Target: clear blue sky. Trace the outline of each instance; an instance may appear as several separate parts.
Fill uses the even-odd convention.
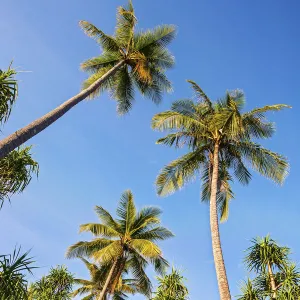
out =
[[[170,197],[161,199],[156,196],[154,186],[155,177],[162,166],[181,153],[155,144],[155,140],[162,135],[151,130],[150,123],[152,115],[168,108],[173,100],[192,95],[186,79],[196,80],[211,98],[222,96],[227,89],[241,88],[245,91],[247,99],[247,109],[268,104],[283,103],[292,105],[294,109],[270,115],[277,124],[277,132],[273,139],[264,143],[268,147],[287,156],[291,164],[291,172],[283,187],[279,187],[265,179],[255,176],[249,187],[235,186],[236,198],[231,205],[229,222],[221,225],[222,242],[232,295],[238,295],[238,283],[247,275],[242,264],[243,252],[252,237],[269,233],[283,244],[289,245],[294,251],[294,259],[300,262],[299,217],[300,208],[297,173],[299,169],[299,135],[296,130],[299,125],[299,73],[300,67],[299,16],[300,4],[298,0],[284,1],[197,0],[183,1],[135,0],[135,5],[140,27],[145,29],[163,23],[172,23],[178,25],[178,36],[171,48],[176,58],[176,67],[168,73],[174,85],[174,94],[166,95],[162,104],[158,107],[138,95],[132,112],[127,117],[117,117],[115,110],[115,103],[105,95],[94,101],[82,103],[45,131],[30,141],[34,146],[34,156],[40,164],[40,174],[38,181],[34,179],[25,193],[12,199],[12,205],[6,204],[0,214],[1,241],[0,253],[11,252],[15,244],[22,245],[24,250],[30,248],[41,269],[35,270],[36,278],[47,272],[51,265],[65,264],[78,276],[87,276],[86,272],[79,261],[64,259],[66,248],[73,243],[90,236],[78,236],[78,228],[80,224],[97,220],[93,211],[94,205],[102,205],[111,211],[115,210],[120,194],[129,187],[134,192],[138,206],[157,205],[163,208],[163,223],[176,234],[175,238],[162,244],[164,253],[171,263],[182,268],[187,278],[191,299],[218,299],[218,295],[210,242],[208,207],[199,201],[200,183],[196,182]],[[0,51],[0,67],[5,68],[13,58],[15,67],[32,72],[20,74],[20,97],[9,122],[1,131],[5,136],[45,113],[79,91],[81,82],[86,77],[79,69],[80,62],[99,53],[96,43],[84,35],[77,25],[79,20],[86,19],[110,34],[114,28],[116,7],[125,3],[121,0],[57,1],[32,1],[6,1],[1,4],[0,17],[1,46]]]

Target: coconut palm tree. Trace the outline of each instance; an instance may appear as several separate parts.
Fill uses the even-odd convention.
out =
[[[172,41],[175,35],[175,30],[174,26],[165,25],[159,26],[152,30],[137,32],[135,30],[137,22],[131,1],[130,0],[127,8],[119,7],[117,14],[117,24],[114,36],[107,35],[102,31],[92,24],[86,21],[81,21],[80,25],[86,34],[97,41],[103,51],[101,55],[88,60],[81,64],[81,68],[92,75],[84,82],[82,91],[45,115],[7,137],[0,142],[0,158],[1,158],[49,126],[61,117],[73,107],[88,97],[91,98],[97,97],[102,90],[109,90],[112,96],[117,102],[117,109],[119,114],[127,113],[131,109],[134,99],[134,91],[136,87],[143,95],[148,97],[156,103],[160,102],[162,97],[162,93],[171,90],[171,85],[165,74],[165,70],[174,65],[174,59],[167,49],[167,45]]]
[[[153,300],[184,300],[188,299],[188,290],[185,285],[184,280],[184,278],[179,271],[174,268],[172,268],[172,270],[170,274],[165,275],[162,277],[157,277],[159,284]]]
[[[68,248],[67,255],[68,258],[77,257],[89,257],[104,265],[110,264],[111,266],[98,299],[103,300],[110,287],[110,293],[113,294],[125,267],[130,271],[142,290],[150,296],[151,290],[151,283],[144,270],[147,265],[151,263],[159,274],[163,273],[168,263],[162,256],[162,251],[155,242],[167,239],[174,235],[164,227],[160,226],[160,218],[161,210],[154,207],[146,207],[137,212],[132,192],[128,190],[122,194],[116,213],[119,219],[115,219],[102,206],[96,206],[95,210],[99,218],[101,223],[91,223],[80,225],[80,232],[91,232],[96,238],[91,241],[81,241]]]
[[[79,285],[81,286],[72,293],[73,297],[85,295],[84,299],[89,300],[97,299],[96,298],[101,292],[105,283],[105,280],[111,267],[111,264],[103,265],[99,265],[92,263],[82,257],[81,259],[89,271],[90,275],[90,280],[80,279],[75,279],[75,284]],[[144,294],[144,291],[141,290],[137,281],[138,280],[124,278],[124,272],[126,276],[127,271],[125,267],[114,292],[113,299],[117,300],[121,300],[127,298],[126,294],[131,294],[140,293]],[[109,286],[107,294],[112,294]]]
[[[260,138],[270,138],[274,132],[274,125],[265,119],[265,113],[269,111],[278,111],[288,106],[284,105],[273,105],[255,109],[246,113],[241,112],[244,105],[244,94],[239,90],[228,92],[224,98],[213,103],[195,82],[190,81],[197,97],[197,102],[190,100],[180,100],[173,103],[171,110],[157,114],[153,118],[152,125],[153,129],[172,131],[165,137],[160,139],[157,143],[176,147],[187,146],[190,152],[180,158],[173,161],[162,169],[156,181],[158,195],[167,195],[181,188],[199,174],[203,183],[202,190],[202,200],[210,202],[210,222],[213,253],[221,300],[227,300],[231,299],[227,278],[221,245],[219,229],[218,210],[219,209],[222,220],[227,220],[230,200],[234,197],[230,184],[235,177],[243,184],[248,184],[251,178],[251,173],[245,165],[249,164],[262,175],[271,179],[278,183],[282,183],[287,174],[288,164],[284,157],[265,148],[254,141]]]

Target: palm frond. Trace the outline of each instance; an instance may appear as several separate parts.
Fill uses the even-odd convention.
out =
[[[119,50],[119,46],[117,40],[111,36],[107,35],[102,31],[99,29],[94,25],[86,21],[83,20],[79,22],[80,27],[82,28],[86,35],[94,39],[102,46],[104,50],[109,51],[117,51]]]

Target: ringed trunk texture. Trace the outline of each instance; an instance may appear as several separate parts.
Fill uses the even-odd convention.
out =
[[[17,131],[0,141],[0,159],[6,156],[13,150],[20,146],[28,140],[39,133],[45,129],[61,117],[73,107],[89,96],[93,92],[106,80],[111,76],[115,74],[117,70],[121,68],[125,63],[125,61],[121,61],[112,68],[105,74],[90,86],[71,98],[66,101],[62,104],[53,110],[36,120],[21,129]]]
[[[217,142],[214,149],[213,158],[213,168],[211,185],[210,208],[210,224],[211,230],[212,246],[215,266],[217,278],[220,297],[221,300],[231,300],[231,297],[226,272],[224,260],[221,245],[219,229],[218,213],[217,208],[217,189],[218,179],[219,157],[219,145]]]
[[[270,281],[272,293],[271,299],[276,299],[277,297],[277,290],[275,281],[274,276],[270,263],[268,263],[268,272],[270,277]]]
[[[113,264],[107,277],[104,285],[102,290],[100,294],[97,298],[97,300],[103,300],[107,292],[108,286],[111,281],[112,277],[113,274],[117,264],[118,260],[116,259]]]

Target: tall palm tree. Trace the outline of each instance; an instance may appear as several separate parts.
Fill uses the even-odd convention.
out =
[[[95,210],[101,222],[84,224],[80,226],[80,232],[91,232],[96,238],[91,241],[81,241],[68,248],[67,255],[68,258],[77,257],[89,257],[94,259],[101,264],[110,264],[111,266],[98,299],[103,300],[110,286],[110,293],[114,294],[115,289],[125,267],[131,271],[134,279],[138,282],[139,285],[149,296],[151,292],[151,283],[144,270],[148,263],[153,264],[156,272],[162,274],[168,264],[166,260],[162,257],[162,251],[155,242],[167,239],[174,235],[164,227],[160,226],[160,218],[161,210],[154,207],[146,207],[137,212],[132,192],[128,190],[122,194],[116,213],[119,219],[114,219],[109,212],[100,206],[96,206]]]
[[[159,195],[166,195],[179,189],[200,174],[202,182],[202,200],[210,202],[210,222],[213,253],[219,289],[221,300],[227,300],[231,299],[222,251],[219,231],[218,208],[223,221],[227,219],[229,210],[229,202],[234,196],[230,184],[234,176],[243,184],[248,184],[252,175],[246,166],[247,162],[257,171],[264,176],[270,178],[278,183],[282,183],[287,174],[288,164],[284,157],[261,146],[253,141],[262,138],[270,138],[274,132],[274,125],[265,119],[265,113],[269,111],[278,111],[288,106],[279,104],[255,109],[247,113],[241,113],[244,103],[244,94],[239,90],[228,92],[224,98],[213,103],[195,82],[190,81],[197,97],[197,102],[190,100],[180,100],[173,103],[171,110],[157,114],[153,117],[152,128],[159,130],[171,130],[170,134],[160,140],[156,143],[178,147],[186,145],[191,152],[165,166],[157,178],[157,191]]]
[[[108,35],[87,21],[81,21],[80,25],[86,34],[96,40],[103,50],[101,55],[86,61],[81,64],[81,68],[91,74],[89,78],[84,82],[82,91],[45,115],[7,137],[0,142],[0,158],[1,158],[49,126],[61,117],[73,107],[88,97],[91,98],[98,96],[101,91],[107,89],[111,92],[112,96],[117,102],[117,109],[120,114],[127,113],[130,109],[134,100],[134,89],[135,87],[144,95],[151,98],[155,103],[160,103],[163,92],[171,90],[171,85],[165,74],[165,70],[174,65],[174,59],[169,52],[166,47],[173,39],[175,35],[175,26],[165,25],[157,27],[155,29],[142,32],[135,32],[137,20],[130,0],[127,8],[119,7],[117,15],[117,24],[114,36]]]
[[[89,271],[90,275],[90,280],[80,279],[75,279],[75,284],[80,285],[80,287],[73,292],[73,297],[85,295],[87,295],[82,299],[89,300],[97,299],[96,298],[101,292],[105,283],[105,280],[111,267],[111,264],[103,265],[99,265],[92,263],[82,257],[81,259]],[[121,300],[127,298],[127,294],[145,293],[139,286],[138,281],[134,279],[128,279],[124,277],[124,272],[125,274],[129,271],[125,268],[120,278],[115,290],[113,297],[114,300]],[[107,294],[111,294],[111,290],[109,288]]]

